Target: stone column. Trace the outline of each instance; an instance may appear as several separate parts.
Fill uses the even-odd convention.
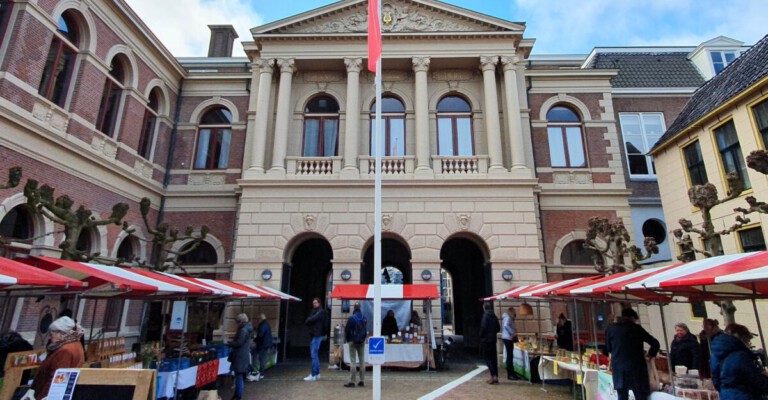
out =
[[[347,101],[344,150],[343,168],[341,172],[341,178],[352,178],[359,177],[359,168],[357,161],[359,154],[359,138],[361,134],[360,125],[360,90],[359,79],[362,62],[362,58],[344,58],[344,62],[347,70]]]
[[[290,102],[292,87],[292,80],[295,69],[295,59],[278,59],[277,64],[280,69],[280,78],[278,94],[273,151],[273,156],[272,165],[268,173],[269,174],[285,175],[286,170],[285,165],[285,159],[287,152],[288,130],[291,116],[290,109]]]
[[[258,90],[255,108],[255,114],[253,118],[253,134],[254,138],[250,149],[251,157],[249,169],[245,174],[246,177],[264,173],[265,150],[267,139],[267,132],[270,96],[274,61],[270,59],[256,59],[252,64],[253,72],[254,76],[258,71]]]
[[[518,91],[516,67],[520,60],[517,56],[509,57],[505,56],[501,58],[504,74],[504,86],[506,102],[506,108],[505,112],[508,126],[508,131],[511,148],[511,157],[512,169],[528,169],[526,165],[525,158],[523,131],[521,120],[520,103],[519,99],[520,95]]]
[[[430,165],[429,128],[429,115],[427,74],[430,63],[430,57],[412,57],[413,69],[415,73],[415,120],[416,152],[416,165],[415,174],[421,176],[431,176],[432,172]]]
[[[506,171],[503,166],[502,159],[501,137],[499,117],[498,100],[496,85],[496,78],[495,71],[498,60],[498,56],[482,56],[480,59],[480,68],[483,74],[484,92],[484,109],[483,113],[485,121],[489,162],[489,173],[496,172]]]

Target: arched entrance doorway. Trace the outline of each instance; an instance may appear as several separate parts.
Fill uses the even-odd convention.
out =
[[[392,238],[382,238],[382,284],[411,284],[413,279],[412,275],[411,258],[411,254],[409,249],[402,241]],[[363,258],[363,263],[361,271],[361,284],[374,284],[374,278],[373,272],[374,262],[374,246],[369,242]]]
[[[312,237],[304,240],[297,244],[288,262],[284,264],[282,290],[303,300],[298,303],[283,303],[281,307],[280,324],[280,336],[284,343],[285,354],[289,357],[309,358],[309,348],[310,338],[304,322],[311,312],[312,308],[312,299],[316,297],[320,299],[322,304],[326,304],[330,285],[333,254],[331,246],[325,238]],[[328,354],[327,348],[328,342],[324,341],[319,355]],[[330,326],[330,317],[327,322]]]
[[[487,253],[478,245],[479,239],[463,237],[455,237],[446,241],[441,248],[440,256],[442,260],[441,278],[443,282],[442,287],[444,293],[447,289],[451,294],[443,297],[444,303],[444,319],[452,322],[453,334],[462,336],[465,347],[479,347],[479,328],[483,313],[482,304],[479,299],[492,294],[492,286],[490,270],[490,265],[487,261]]]

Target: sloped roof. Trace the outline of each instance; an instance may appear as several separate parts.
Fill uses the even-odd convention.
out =
[[[736,96],[748,89],[756,83],[768,76],[768,34],[737,58],[722,71],[706,83],[695,92],[676,119],[651,150],[652,153],[662,147],[673,138]]]
[[[701,86],[705,81],[693,63],[687,59],[687,52],[608,52],[596,54],[588,68],[603,69],[617,69],[618,73],[611,81],[613,88],[649,88],[672,87],[679,88],[683,87],[692,88]]]

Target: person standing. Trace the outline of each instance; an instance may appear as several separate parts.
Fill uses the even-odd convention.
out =
[[[382,336],[389,338],[397,335],[400,330],[393,310],[389,309],[385,317],[382,322],[381,331]]]
[[[265,314],[261,313],[259,316],[260,322],[256,329],[256,336],[254,339],[254,349],[252,353],[252,361],[255,365],[255,370],[248,374],[248,381],[258,381],[264,378],[264,372],[266,368],[266,359],[268,350],[273,346],[271,327],[268,322]]]
[[[317,381],[320,377],[319,354],[319,349],[324,337],[325,326],[327,322],[327,315],[325,311],[321,306],[321,302],[319,298],[315,297],[312,301],[312,305],[313,309],[309,317],[305,320],[305,324],[308,326],[308,331],[311,338],[310,345],[310,353],[312,362],[310,375],[304,378],[305,381]]]
[[[519,379],[514,370],[513,362],[514,346],[519,340],[518,340],[515,322],[516,315],[513,307],[509,307],[506,312],[503,313],[502,320],[502,341],[504,345],[506,353],[506,360],[505,360],[507,372],[507,380],[515,380]]]
[[[710,379],[711,375],[710,358],[711,360],[710,345],[711,343],[716,336],[724,333],[719,326],[719,321],[714,319],[704,319],[702,323],[702,330],[699,335],[701,358],[700,356],[699,375],[702,379]]]
[[[694,335],[690,333],[688,326],[684,323],[680,322],[675,325],[675,335],[670,347],[670,359],[672,367],[679,366],[684,366],[688,369],[696,369],[700,364],[700,348],[699,343]]]
[[[480,334],[480,341],[483,357],[490,373],[490,377],[487,382],[489,384],[498,384],[498,366],[496,345],[497,339],[497,335],[500,330],[499,320],[493,311],[491,302],[484,302],[484,313],[481,321]]]
[[[356,365],[356,359],[359,359],[359,379],[357,386],[364,387],[366,365],[365,356],[365,341],[368,335],[367,320],[361,311],[361,306],[359,302],[354,305],[353,314],[348,318],[345,329],[345,338],[349,348],[350,368],[350,381],[343,386],[348,387],[355,387]]]
[[[22,398],[22,400],[39,400],[47,397],[56,370],[60,368],[80,368],[84,361],[84,351],[79,339],[83,336],[83,329],[70,318],[65,316],[59,318],[50,324],[49,329],[51,342],[46,346],[47,356],[40,365],[34,379],[32,386]]]
[[[238,329],[234,339],[227,344],[232,349],[230,370],[235,374],[235,391],[232,400],[241,400],[244,393],[244,383],[245,375],[249,372],[251,363],[250,360],[250,338],[253,328],[246,313],[242,313],[237,315],[235,319],[238,325]]]
[[[558,348],[563,349],[569,351],[573,351],[574,344],[573,337],[572,326],[571,321],[567,319],[565,315],[562,312],[558,317],[556,327],[556,336],[557,344]]]
[[[750,349],[750,342],[753,336],[746,326],[733,323],[726,327],[725,334],[718,335],[711,341],[711,348],[712,356],[711,361],[712,383],[718,391],[721,400],[760,400],[764,394],[768,393],[768,373],[759,367],[755,356]]]
[[[639,316],[632,308],[623,309],[616,323],[610,325],[606,330],[606,349],[610,353],[613,384],[620,400],[627,400],[629,390],[633,392],[635,400],[646,400],[651,392],[646,361],[655,357],[661,347],[658,341],[639,325]],[[647,355],[645,355],[643,342],[650,345]]]

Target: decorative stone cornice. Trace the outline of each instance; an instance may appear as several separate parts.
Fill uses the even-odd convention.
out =
[[[429,66],[431,61],[431,57],[413,57],[412,60],[413,66],[413,70],[416,72],[426,72],[429,70]]]

